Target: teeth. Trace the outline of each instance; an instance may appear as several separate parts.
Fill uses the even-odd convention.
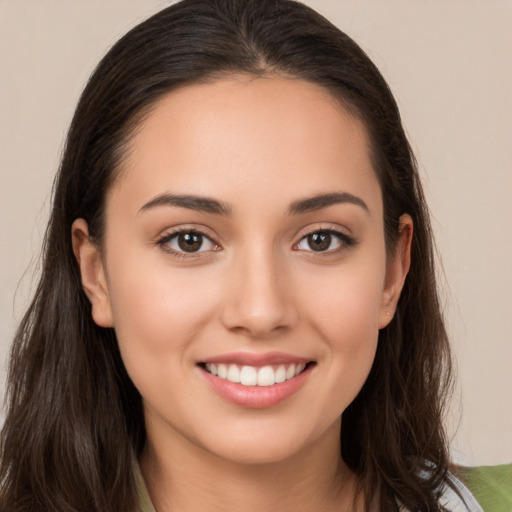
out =
[[[239,367],[233,364],[212,364],[208,363],[204,366],[208,372],[230,382],[237,383],[247,386],[271,386],[277,383],[281,383],[298,375],[305,369],[305,364],[280,365],[275,369],[271,366],[266,366],[259,368],[248,366]]]
[[[284,365],[280,365],[277,369],[275,373],[275,382],[278,383],[284,382],[286,379],[286,367],[285,369]]]
[[[225,379],[227,378],[228,371],[228,367],[227,366],[223,364],[219,364],[217,368],[218,375],[220,378]]]
[[[241,373],[237,366],[235,365],[230,365],[228,369],[227,377],[227,381],[228,380],[232,382],[237,383],[241,381]]]
[[[271,366],[266,366],[258,369],[257,384],[259,386],[270,386],[275,384],[275,372]]]
[[[256,368],[248,366],[243,366],[240,372],[240,383],[246,386],[252,386],[257,384],[257,372]],[[234,366],[236,365],[231,365]]]

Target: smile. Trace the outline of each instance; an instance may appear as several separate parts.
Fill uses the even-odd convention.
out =
[[[248,365],[241,366],[234,364],[222,364],[206,363],[204,367],[209,373],[222,379],[234,383],[239,383],[244,386],[255,386],[266,387],[285,382],[299,375],[306,368],[306,364],[302,363],[298,364],[283,364],[276,366],[269,365],[261,367],[248,366]]]
[[[234,353],[211,358],[198,364],[201,374],[211,389],[222,398],[238,406],[253,408],[266,408],[275,406],[289,399],[303,387],[311,376],[313,369],[317,366],[317,362],[303,358],[280,353],[270,353],[258,355]]]

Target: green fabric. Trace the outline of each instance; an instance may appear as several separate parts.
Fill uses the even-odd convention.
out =
[[[479,503],[485,512],[512,512],[512,464],[506,464],[504,465],[490,466],[468,467],[460,468],[460,477]]]
[[[143,478],[141,473],[138,468],[137,475],[138,484],[139,504],[139,512],[156,512],[152,504]]]
[[[507,465],[471,467],[459,467],[457,472],[462,481],[468,488],[485,512],[512,512],[512,464],[505,464]],[[143,477],[139,471],[137,476],[138,480],[140,503],[140,512],[156,512],[151,502]]]

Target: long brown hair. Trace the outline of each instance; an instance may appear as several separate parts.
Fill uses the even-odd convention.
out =
[[[360,476],[366,502],[378,505],[380,511],[395,510],[398,501],[410,510],[427,511],[439,510],[435,494],[447,478],[448,450],[442,423],[443,408],[450,385],[450,352],[437,294],[432,233],[415,161],[402,127],[398,108],[380,72],[354,41],[313,10],[292,0],[184,0],[159,12],[127,33],[103,58],[85,88],[72,121],[54,191],[52,211],[43,246],[42,275],[33,300],[16,333],[10,360],[7,417],[1,436],[0,509],[7,511],[125,512],[135,510],[137,501],[135,465],[146,439],[141,398],[125,371],[113,329],[99,327],[92,321],[90,305],[82,289],[70,237],[72,221],[80,217],[87,220],[91,236],[101,243],[104,227],[105,196],[133,130],[159,98],[180,86],[238,73],[258,75],[279,73],[320,84],[366,125],[371,141],[371,157],[383,192],[386,241],[389,253],[394,250],[400,214],[407,213],[413,218],[412,264],[392,323],[380,332],[375,362],[363,389],[343,414],[341,438],[342,456],[351,469]]]

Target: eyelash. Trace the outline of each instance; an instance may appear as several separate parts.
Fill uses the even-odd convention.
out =
[[[200,253],[213,251],[215,252],[221,250],[220,246],[207,235],[199,230],[185,228],[176,230],[163,236],[156,241],[156,245],[160,246],[163,250],[179,258],[184,258],[197,257]],[[341,247],[323,251],[316,251],[310,247],[310,249],[303,252],[310,252],[322,256],[336,254],[357,245],[356,239],[340,231],[332,229],[316,229],[302,235],[299,241],[293,245],[293,249],[298,251],[299,245],[309,237],[314,235],[325,234],[337,239]],[[204,239],[208,240],[215,248],[208,250],[201,250],[188,252],[174,249],[166,245],[171,241],[178,238],[182,234],[195,235],[201,237],[202,241],[199,250],[204,244]]]
[[[167,244],[173,240],[178,238],[181,234],[186,234],[199,236],[202,240],[200,247],[201,249],[204,244],[204,239],[208,240],[214,247],[213,251],[217,251],[221,248],[209,236],[199,230],[195,229],[183,228],[174,231],[163,236],[156,241],[156,245],[160,246],[165,251],[179,258],[184,258],[197,257],[201,252],[209,252],[204,250],[192,251],[190,252],[177,250],[170,247]]]
[[[300,239],[294,246],[294,248],[298,247],[303,241],[307,241],[308,238],[314,235],[325,234],[338,240],[340,246],[333,249],[322,251],[316,251],[310,247],[310,250],[304,251],[306,252],[321,256],[326,256],[336,254],[355,246],[357,243],[356,239],[340,231],[328,228],[316,229],[303,234]]]

